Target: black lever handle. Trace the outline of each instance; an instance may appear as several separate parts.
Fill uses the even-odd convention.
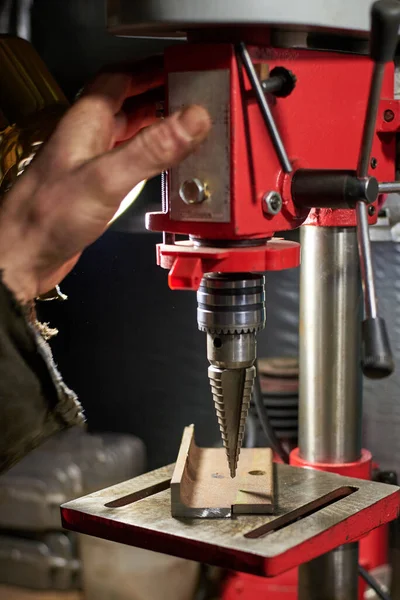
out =
[[[398,40],[398,36],[400,23],[400,2],[397,0],[380,0],[373,4],[371,11],[371,30],[370,55],[373,61],[379,63],[387,63],[393,60]]]
[[[365,318],[362,329],[362,368],[365,375],[370,378],[382,378],[390,375],[395,369],[385,322],[382,318],[378,317],[370,240],[369,235],[367,206],[361,198],[357,203],[357,232],[361,271],[364,295],[365,311]],[[371,31],[370,50],[371,58],[375,63],[371,83],[357,173],[360,179],[366,178],[368,174],[371,152],[374,136],[384,74],[386,64],[394,59],[394,55],[397,43],[400,24],[400,3],[396,0],[379,0],[372,5],[371,16]]]

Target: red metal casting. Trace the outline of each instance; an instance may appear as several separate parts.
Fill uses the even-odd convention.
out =
[[[187,44],[183,53],[181,46],[167,49],[165,62],[167,72],[190,72],[220,69],[229,70],[231,77],[230,105],[227,109],[230,121],[231,139],[230,157],[231,167],[231,218],[229,223],[173,221],[167,213],[152,213],[147,216],[147,227],[152,230],[191,235],[207,239],[246,239],[271,236],[276,232],[298,228],[307,217],[307,211],[294,207],[289,186],[282,174],[280,165],[246,76],[238,67],[233,45],[227,44]],[[254,62],[272,69],[280,65],[294,72],[297,77],[297,86],[288,98],[268,98],[289,156],[296,168],[323,169],[356,169],[368,96],[372,63],[368,57],[307,50],[282,51],[277,49],[254,46],[249,48]],[[382,102],[372,154],[376,161],[376,167],[369,172],[381,181],[394,180],[395,150],[395,131],[398,126],[399,102],[393,99],[393,65],[387,66],[382,92]],[[354,210],[312,209],[306,223],[324,226],[352,226],[356,224]],[[269,190],[279,190],[285,203],[281,212],[274,216],[264,215],[262,208],[262,198]],[[394,124],[385,122],[383,114],[388,102],[395,112]],[[371,224],[377,218],[370,217]]]
[[[372,454],[367,450],[363,450],[360,460],[352,463],[311,463],[300,457],[299,451],[298,447],[290,453],[290,463],[292,466],[296,466],[334,473],[344,476],[367,480],[371,480],[372,464]]]
[[[267,579],[242,573],[235,573],[230,575],[225,582],[222,593],[222,600],[298,600],[298,569],[294,569],[271,579]],[[365,584],[362,578],[359,578],[359,591],[358,600],[364,600]],[[363,566],[369,570],[368,566],[364,561]]]
[[[244,248],[221,248],[197,247],[191,242],[179,242],[174,245],[167,245],[161,244],[157,246],[157,264],[166,269],[170,269],[169,278],[169,285],[170,289],[197,290],[204,274],[211,272],[257,272],[282,270],[298,266],[300,262],[300,247],[298,243],[279,239],[273,239],[262,245]]]

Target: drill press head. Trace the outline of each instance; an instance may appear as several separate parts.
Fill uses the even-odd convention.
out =
[[[226,450],[231,477],[235,477],[256,371],[254,364],[256,359],[256,333],[264,327],[266,319],[264,277],[247,273],[226,274],[220,273],[211,273],[204,276],[197,294],[198,306],[197,315],[199,329],[207,333],[207,355],[210,365],[208,372],[217,416],[224,445]]]
[[[329,47],[316,48],[307,36],[304,47],[274,48],[271,43],[280,39],[286,44],[289,38],[278,38],[270,28],[248,27],[239,18],[240,28],[221,23],[221,28],[189,28],[187,46],[169,47],[165,54],[167,112],[171,113],[191,104],[201,104],[209,112],[213,126],[207,139],[196,152],[170,171],[162,212],[147,214],[147,229],[165,233],[165,243],[157,247],[158,264],[169,271],[169,284],[172,289],[198,290],[198,325],[207,335],[210,382],[231,474],[235,475],[255,373],[256,332],[264,326],[265,316],[263,277],[252,274],[298,267],[300,256],[298,243],[274,239],[275,232],[294,230],[304,224],[320,227],[355,227],[357,223],[355,208],[362,200],[366,226],[376,221],[379,181],[392,180],[395,149],[392,122],[378,121],[376,128],[366,128],[373,133],[374,174],[356,171],[371,76],[371,61],[361,54],[328,52]],[[383,76],[383,99],[393,96],[393,64],[388,66]],[[272,13],[266,8],[272,4],[280,11],[285,3],[272,1],[265,4],[268,23]],[[187,241],[176,241],[174,235],[188,235]],[[225,14],[230,16],[232,3],[227,2]],[[380,114],[388,107],[382,99]],[[181,3],[192,8],[199,3]]]

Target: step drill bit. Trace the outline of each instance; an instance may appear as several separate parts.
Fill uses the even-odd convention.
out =
[[[265,327],[266,316],[265,303],[265,284],[263,276],[249,273],[213,273],[204,275],[197,294],[198,306],[197,316],[199,329],[207,333],[207,355],[210,365],[208,372],[218,420],[224,445],[226,450],[231,478],[235,477],[240,452],[243,440],[246,420],[250,403],[256,371],[255,365],[256,355],[256,333]]]

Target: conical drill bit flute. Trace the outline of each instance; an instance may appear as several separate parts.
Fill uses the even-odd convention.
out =
[[[197,295],[198,303],[198,328],[207,333],[207,354],[210,365],[208,372],[218,420],[224,445],[226,449],[231,477],[235,477],[244,434],[246,420],[250,403],[256,371],[254,364],[256,359],[256,333],[266,325],[264,276],[249,274],[222,274],[215,273],[204,276]]]

